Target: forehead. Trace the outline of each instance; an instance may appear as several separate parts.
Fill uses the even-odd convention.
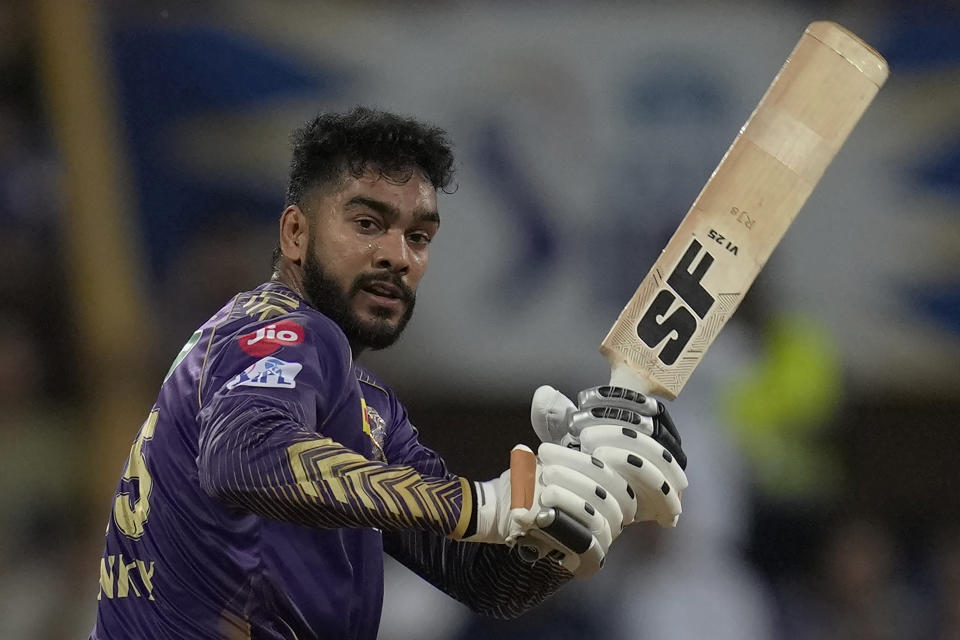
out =
[[[436,211],[437,207],[436,191],[430,181],[420,171],[416,170],[408,174],[394,175],[384,175],[377,171],[369,169],[357,176],[347,173],[332,189],[321,191],[318,195],[321,202],[325,200],[331,204],[345,203],[355,196],[364,196],[376,199],[390,204],[401,211],[410,211],[417,210]]]

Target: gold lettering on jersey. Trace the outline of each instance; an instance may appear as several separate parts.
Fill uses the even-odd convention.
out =
[[[108,599],[134,597],[140,598],[145,597],[151,601],[155,600],[153,593],[154,587],[153,578],[156,564],[152,561],[147,562],[139,559],[127,559],[121,553],[101,558],[98,600],[104,597]]]
[[[139,488],[139,496],[131,506],[130,494],[126,492],[118,492],[114,504],[114,519],[120,531],[130,538],[137,539],[143,535],[150,508],[149,501],[152,488],[152,478],[146,463],[144,448],[145,442],[153,438],[159,414],[159,409],[152,411],[142,426],[139,434],[131,448],[123,479],[130,482],[137,481]]]
[[[108,598],[114,598],[114,573],[113,569],[115,561],[115,556],[111,555],[101,559],[100,568],[100,592],[98,595],[98,601],[104,595]]]
[[[117,589],[116,594],[118,598],[123,598],[127,597],[132,589],[135,596],[139,597],[142,595],[135,583],[130,580],[130,572],[138,567],[135,560],[129,563],[125,562],[121,553],[118,557],[119,561],[118,569],[119,569],[117,580]]]
[[[155,564],[152,560],[149,564],[141,560],[136,560],[137,567],[139,575],[143,583],[147,590],[149,600],[154,600],[153,593],[153,583],[152,579],[154,574]]]
[[[265,291],[253,296],[243,304],[244,313],[249,316],[261,321],[296,311],[299,307],[299,302],[296,298],[274,291]]]

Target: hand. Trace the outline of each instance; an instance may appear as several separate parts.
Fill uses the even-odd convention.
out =
[[[608,386],[596,387],[579,392],[579,407],[554,388],[544,385],[535,392],[531,409],[531,423],[541,440],[579,448],[607,464],[624,478],[637,493],[639,506],[632,522],[654,520],[663,526],[675,526],[681,512],[680,493],[689,485],[684,471],[687,460],[682,448],[679,434],[663,404],[654,399],[628,389]]]
[[[494,480],[476,484],[478,509],[477,532],[465,541],[519,544],[521,554],[532,560],[549,555],[577,576],[590,576],[602,567],[609,546],[622,530],[624,518],[633,516],[637,506],[636,497],[625,480],[601,462],[582,452],[547,443],[540,446],[538,459],[525,447],[520,444],[511,456],[512,468]],[[517,449],[526,450],[532,472],[526,480],[515,462]],[[525,504],[517,505],[517,494],[526,494]],[[518,492],[517,481],[527,485]]]

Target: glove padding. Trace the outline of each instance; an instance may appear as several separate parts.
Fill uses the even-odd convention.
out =
[[[678,432],[663,404],[654,399],[628,389],[610,386],[596,387],[579,392],[579,408],[559,391],[549,386],[542,386],[535,392],[531,408],[531,424],[541,440],[576,448],[602,461],[622,476],[637,493],[638,507],[632,519],[625,519],[624,525],[640,521],[655,520],[662,526],[674,526],[682,510],[679,493],[689,485],[685,473],[686,459]]]
[[[634,517],[637,507],[636,496],[625,479],[603,462],[583,452],[544,442],[539,449],[531,508],[511,508],[510,470],[492,480],[476,484],[477,499],[477,532],[464,541],[519,545],[526,556],[532,559],[548,556],[558,560],[561,565],[578,577],[590,576],[602,567],[610,545],[622,530],[625,519]]]
[[[546,547],[539,545],[541,552],[553,553],[564,567],[579,577],[591,576],[602,567],[611,544],[621,533],[625,522],[633,517],[637,508],[637,498],[627,481],[601,460],[584,452],[550,443],[542,443],[537,452],[542,465],[540,504],[545,509],[554,508],[570,516],[588,530],[593,540],[585,551],[579,551],[553,536],[550,526],[531,533],[539,541],[544,535],[548,538]]]

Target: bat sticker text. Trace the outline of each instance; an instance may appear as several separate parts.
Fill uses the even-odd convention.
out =
[[[710,229],[708,235],[709,238],[714,240],[718,244],[725,248],[734,255],[738,255],[738,246],[721,234],[713,229]]]
[[[669,340],[657,356],[664,365],[673,365],[696,331],[698,324],[697,317],[703,320],[716,299],[700,284],[715,259],[696,239],[692,239],[689,246],[667,280],[668,286],[659,291],[637,325],[636,331],[639,338],[650,348],[654,348],[673,333],[677,334]],[[678,296],[683,303],[669,316],[665,315]],[[703,249],[703,255],[694,266],[694,261],[700,254]]]

